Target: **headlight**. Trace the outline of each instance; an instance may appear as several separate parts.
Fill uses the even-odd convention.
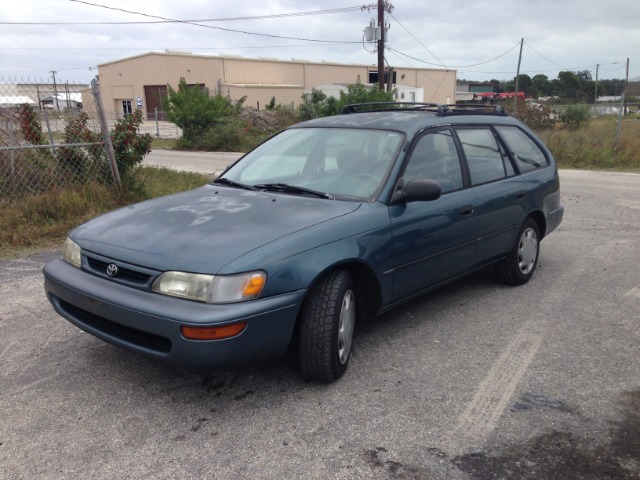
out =
[[[209,275],[170,271],[162,274],[155,280],[152,286],[152,290],[157,293],[209,303],[230,303],[246,301],[259,297],[266,282],[266,273],[261,271],[251,272],[235,275]]]
[[[81,247],[68,237],[63,244],[61,258],[70,264],[78,268],[82,267],[81,266]]]

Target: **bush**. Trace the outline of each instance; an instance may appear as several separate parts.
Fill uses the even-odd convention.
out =
[[[560,119],[569,130],[576,130],[583,126],[586,126],[591,120],[591,111],[588,105],[582,104],[578,104],[574,105],[569,105],[560,115]]]
[[[44,138],[41,126],[37,119],[37,115],[33,107],[27,104],[21,105],[18,113],[20,122],[20,124],[24,139],[28,142],[35,145],[43,145],[47,143]]]
[[[162,109],[166,111],[169,121],[182,128],[184,137],[188,140],[192,140],[223,119],[239,113],[246,97],[238,101],[235,105],[231,99],[220,94],[211,95],[208,89],[201,90],[197,85],[188,85],[185,79],[181,77],[177,91],[167,84],[167,97],[161,100]]]
[[[516,108],[516,113],[514,116],[513,105],[513,100],[501,101],[500,103],[510,115],[515,117],[527,125],[531,129],[539,131],[550,129],[555,126],[554,113],[550,108],[545,105],[529,103],[522,99],[517,99]]]
[[[221,151],[242,151],[241,147],[243,136],[248,127],[243,121],[237,118],[226,118],[218,121],[215,126],[210,126],[200,134],[191,138],[184,136],[178,141],[178,148],[182,148],[190,150]]]
[[[64,147],[59,149],[57,153],[60,175],[65,177],[70,171],[72,183],[81,183],[91,180],[94,172],[99,172],[100,181],[107,178],[106,171],[105,150],[99,135],[89,129],[88,124],[89,116],[82,111],[79,115],[68,117],[64,132],[64,144],[72,144],[89,143],[94,145],[83,147]]]
[[[302,121],[320,117],[329,116],[339,114],[346,105],[359,103],[378,102],[389,102],[393,101],[393,92],[383,92],[379,90],[377,86],[369,87],[362,84],[359,78],[357,82],[346,86],[347,92],[341,90],[339,99],[332,97],[328,97],[320,91],[313,89],[310,96],[303,95],[303,102],[298,108],[298,119]]]
[[[149,133],[141,134],[139,128],[143,120],[141,110],[137,110],[132,114],[125,117],[117,121],[114,128],[111,132],[111,137],[117,165],[121,179],[125,179],[133,167],[141,163],[144,157],[151,149],[152,137]]]

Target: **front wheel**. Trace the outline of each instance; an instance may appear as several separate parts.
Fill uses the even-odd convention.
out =
[[[527,283],[533,275],[537,265],[539,253],[539,242],[540,238],[539,231],[537,224],[533,219],[527,217],[518,235],[516,244],[508,256],[497,264],[495,268],[496,273],[499,279],[503,282],[510,285],[521,285]]]
[[[356,303],[355,284],[352,276],[347,270],[336,270],[323,277],[311,290],[302,308],[300,321],[299,340],[299,359],[301,368],[304,374],[313,379],[329,382],[336,380],[342,376],[346,370],[350,356],[356,317]]]

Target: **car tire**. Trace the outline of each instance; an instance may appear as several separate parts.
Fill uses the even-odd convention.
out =
[[[308,378],[328,382],[335,381],[343,375],[347,368],[350,357],[356,316],[356,302],[355,283],[351,274],[345,270],[336,270],[327,274],[316,284],[311,289],[302,307],[299,332],[299,360],[302,371]]]
[[[533,275],[538,262],[540,239],[539,231],[537,223],[531,218],[527,218],[523,224],[518,234],[516,243],[507,257],[496,264],[495,269],[497,275],[501,282],[511,285],[521,285],[527,283]]]

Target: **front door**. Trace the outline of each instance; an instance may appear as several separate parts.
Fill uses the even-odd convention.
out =
[[[132,114],[132,101],[130,100],[123,100],[122,103],[122,107],[124,116],[126,116]]]
[[[390,207],[390,216],[393,232],[394,265],[393,274],[393,302],[415,294],[464,272],[473,262],[476,249],[477,223],[472,193],[464,187],[461,165],[451,130],[443,129],[426,133],[415,142],[403,174],[405,184],[416,178],[424,178],[437,181],[442,189],[442,196],[436,200],[397,204]]]

